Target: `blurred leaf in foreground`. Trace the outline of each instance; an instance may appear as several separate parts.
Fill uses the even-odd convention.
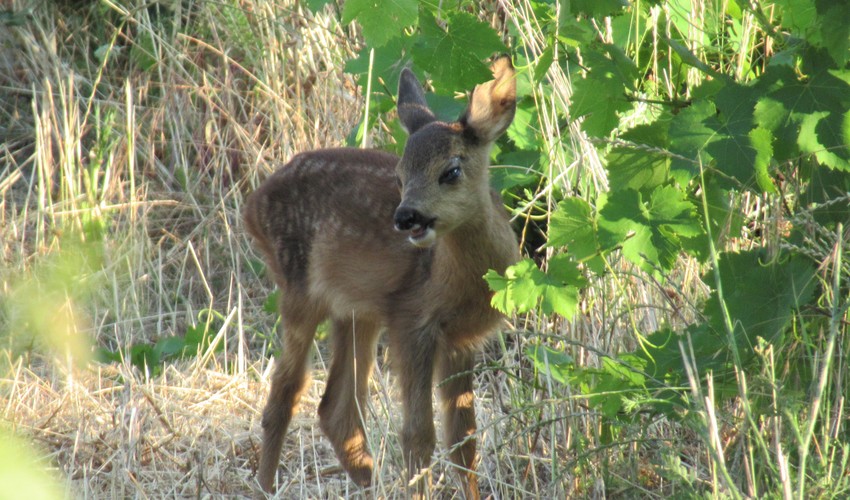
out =
[[[56,355],[81,364],[87,362],[91,355],[90,343],[83,333],[89,330],[89,319],[80,305],[87,302],[98,285],[102,263],[102,253],[99,247],[101,242],[69,241],[59,250],[38,260],[29,271],[19,276],[5,277],[7,293],[0,297],[3,324],[0,328],[0,341],[16,355],[33,348],[48,350]]]
[[[33,451],[28,448],[22,440],[5,431],[0,430],[0,486],[0,496],[7,498],[18,498],[32,500],[40,500],[59,499],[63,496],[55,478],[50,475],[39,461]]]

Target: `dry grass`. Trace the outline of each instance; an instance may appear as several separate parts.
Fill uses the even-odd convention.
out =
[[[251,264],[258,260],[240,225],[241,200],[282,160],[301,150],[342,144],[359,117],[360,95],[341,69],[357,38],[328,15],[314,16],[295,7],[292,1],[259,0],[201,5],[183,2],[177,12],[134,1],[88,5],[12,0],[11,11],[25,14],[0,32],[0,222],[3,256],[0,340],[9,345],[0,380],[3,427],[30,440],[61,475],[66,497],[254,497],[260,411],[266,395],[275,317],[261,310],[272,286]],[[522,353],[528,343],[541,341],[568,351],[581,366],[595,366],[598,354],[634,344],[632,331],[651,331],[668,318],[671,309],[669,289],[636,278],[627,269],[589,289],[582,315],[573,322],[533,316],[516,322],[485,353],[478,382],[482,493],[508,498],[666,494],[665,485],[653,483],[652,467],[663,461],[663,443],[679,438],[659,420],[636,432],[637,440],[611,446],[581,396],[536,372]],[[288,436],[281,462],[281,498],[396,497],[404,493],[397,428],[401,420],[390,375],[383,369],[375,376],[367,426],[377,465],[375,486],[362,492],[346,479],[318,428],[314,413],[322,391],[327,352],[318,344],[315,381]],[[209,318],[222,349],[163,364],[160,374],[147,374],[130,363],[69,362],[67,335],[82,336],[98,346],[117,351],[178,335]],[[434,464],[435,495],[440,498],[456,494],[445,450],[440,450]],[[666,287],[679,285],[685,301],[700,293],[695,268],[686,266]],[[574,143],[594,159],[589,165],[599,171],[594,149],[577,136]],[[601,477],[610,467],[622,471],[617,484],[605,484]],[[71,256],[92,251],[95,264]]]

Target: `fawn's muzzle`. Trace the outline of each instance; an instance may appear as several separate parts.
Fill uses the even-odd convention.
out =
[[[427,247],[433,244],[435,238],[434,225],[436,218],[426,216],[417,210],[403,206],[399,206],[395,212],[394,219],[395,229],[398,231],[409,231],[408,240],[417,247]]]
[[[415,230],[419,226],[423,229],[428,228],[436,220],[433,218],[429,218],[425,216],[417,210],[407,207],[401,206],[395,211],[394,218],[395,229],[399,231],[406,231]]]

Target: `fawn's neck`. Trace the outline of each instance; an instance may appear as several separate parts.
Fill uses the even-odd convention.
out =
[[[517,247],[511,228],[499,210],[488,195],[485,204],[485,210],[481,210],[481,216],[469,221],[443,237],[435,251],[433,267],[437,272],[435,277],[447,286],[486,288],[483,276],[490,268],[502,273],[506,267],[516,261]]]

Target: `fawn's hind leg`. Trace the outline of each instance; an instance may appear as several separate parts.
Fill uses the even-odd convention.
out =
[[[281,293],[281,303],[283,338],[281,356],[276,362],[272,378],[270,393],[262,416],[263,438],[258,477],[261,487],[268,492],[273,491],[274,481],[280,457],[284,436],[302,395],[310,380],[308,358],[317,327],[322,318],[320,314],[307,307],[298,308],[295,304],[283,302],[285,294]]]
[[[364,487],[370,485],[374,460],[368,451],[362,417],[365,413],[368,396],[368,383],[374,364],[376,344],[379,330],[378,324],[370,320],[347,318],[333,320],[332,331],[334,348],[332,365],[328,377],[326,389],[319,407],[321,428],[332,444],[343,467],[355,483]]]
[[[476,442],[473,436],[476,430],[473,385],[474,352],[448,349],[440,353],[437,378],[444,424],[444,445],[451,450],[451,459],[459,468],[458,472],[462,482],[466,499],[478,499],[479,495],[476,472]]]

